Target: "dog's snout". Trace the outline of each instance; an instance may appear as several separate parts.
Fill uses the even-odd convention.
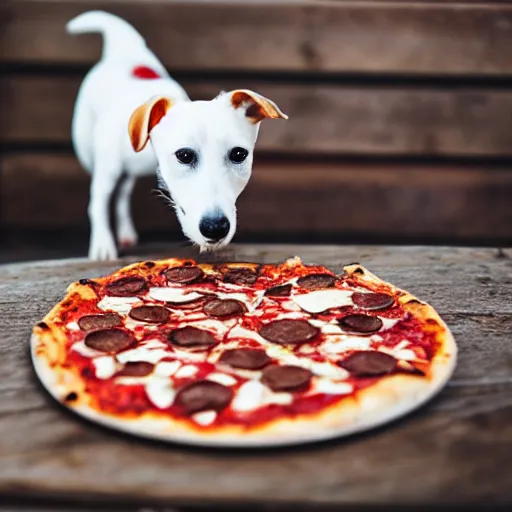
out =
[[[227,217],[221,214],[219,215],[203,217],[200,222],[199,229],[201,233],[204,237],[210,241],[214,242],[218,242],[227,236],[229,232],[230,228],[230,223]]]

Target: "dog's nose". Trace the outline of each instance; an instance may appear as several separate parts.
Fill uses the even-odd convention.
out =
[[[203,217],[200,222],[199,229],[202,235],[208,240],[213,242],[217,242],[221,240],[226,237],[229,232],[230,228],[230,223],[227,217],[223,215],[213,216]]]

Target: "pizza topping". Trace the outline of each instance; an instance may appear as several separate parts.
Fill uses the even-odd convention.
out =
[[[175,373],[181,365],[180,361],[161,361],[156,364],[154,371],[155,375],[162,377],[169,377]]]
[[[319,333],[319,329],[315,327],[306,320],[296,319],[283,319],[272,321],[265,325],[259,330],[259,334],[264,338],[274,343],[285,344],[299,344],[308,342],[314,339]]]
[[[233,397],[233,391],[229,388],[213,381],[203,380],[186,385],[179,390],[176,399],[176,403],[183,408],[184,408],[187,414],[193,414],[202,411],[208,410],[219,411],[225,408],[231,401]]]
[[[383,322],[379,317],[362,314],[351,314],[339,319],[339,324],[344,331],[351,332],[365,333],[365,334],[379,331],[383,326]]]
[[[354,350],[370,350],[373,341],[370,338],[361,336],[344,336],[342,337],[336,337],[333,339],[329,339],[321,345],[321,349],[323,352],[336,354]]]
[[[225,317],[230,316],[239,315],[245,312],[245,308],[243,304],[237,300],[231,299],[213,299],[205,304],[203,311],[210,316],[219,317]]]
[[[127,297],[135,295],[147,289],[147,282],[141,277],[134,276],[130,277],[124,277],[110,283],[106,286],[106,290],[109,295],[120,297]]]
[[[204,277],[204,273],[199,267],[195,266],[184,266],[180,267],[175,267],[168,270],[164,273],[165,276],[169,282],[183,284],[188,284],[196,282],[200,280]]]
[[[175,377],[180,378],[188,378],[193,376],[198,372],[198,368],[196,366],[189,364],[187,364],[178,369],[175,374]]]
[[[330,274],[316,273],[317,274],[312,274],[301,277],[297,280],[297,285],[302,288],[309,290],[316,290],[325,288],[329,288],[333,287],[336,281],[336,277]]]
[[[205,411],[194,414],[192,417],[193,420],[200,425],[205,426],[212,424],[215,420],[217,416],[217,415],[216,411]]]
[[[244,285],[251,285],[255,283],[258,278],[258,275],[256,271],[247,267],[231,268],[224,274],[223,278],[224,282],[235,284]]]
[[[129,347],[135,343],[135,339],[127,332],[117,328],[113,328],[109,329],[105,329],[93,331],[87,334],[84,340],[85,345],[90,348],[104,352],[119,352]]]
[[[385,293],[368,293],[354,292],[352,295],[352,300],[355,305],[361,308],[368,310],[380,310],[387,309],[394,304],[394,297]]]
[[[148,340],[135,348],[121,352],[116,357],[118,361],[122,363],[143,361],[155,364],[159,361],[170,355],[168,351],[164,349],[167,347],[164,343],[158,340]]]
[[[137,297],[113,297],[105,296],[98,304],[98,308],[105,311],[113,311],[119,314],[123,315],[127,315],[131,309],[134,303],[139,303],[140,299]]]
[[[264,369],[261,380],[263,384],[264,384],[274,391],[293,391],[305,389],[310,381],[312,374],[309,370],[298,366],[288,365],[271,365]]]
[[[237,380],[233,377],[230,375],[223,373],[219,372],[216,372],[212,373],[207,376],[207,380],[219,383],[220,384],[227,386],[232,386],[236,384]]]
[[[314,392],[319,393],[331,394],[338,395],[343,395],[352,393],[354,389],[352,384],[345,382],[333,382],[332,380],[324,378],[316,379],[314,386]]]
[[[165,307],[159,306],[145,305],[132,308],[129,315],[132,319],[143,322],[154,323],[164,323],[168,321],[170,316],[170,312]]]
[[[115,313],[105,313],[107,314],[87,315],[82,317],[78,319],[77,323],[80,328],[85,331],[90,331],[100,329],[105,329],[118,326],[122,323],[122,317]]]
[[[116,376],[144,377],[152,373],[154,368],[154,365],[148,362],[142,361],[136,362],[129,362],[125,365],[123,369],[116,374]]]
[[[188,326],[176,329],[169,334],[168,338],[171,343],[183,347],[200,347],[198,346],[207,347],[218,343],[210,332],[191,326]]]
[[[252,348],[240,348],[224,351],[220,357],[219,362],[229,365],[236,368],[255,370],[263,368],[271,360],[264,350]]]
[[[292,284],[284,284],[286,285],[281,285],[272,287],[267,289],[265,292],[265,296],[276,297],[286,297],[290,296],[292,288]]]
[[[333,289],[316,290],[306,294],[294,295],[292,300],[304,310],[310,313],[319,313],[329,309],[353,304],[351,297],[352,292],[333,288]]]
[[[241,385],[231,405],[233,410],[242,412],[257,408],[262,405],[266,388],[262,383],[256,380],[249,380]]]
[[[95,368],[95,374],[97,378],[102,379],[107,379],[113,376],[117,370],[117,366],[114,357],[110,356],[101,356],[93,359],[93,364]]]
[[[154,287],[150,289],[148,294],[150,298],[159,301],[177,304],[188,303],[193,302],[199,299],[201,299],[204,297],[200,293],[194,292],[187,292],[184,290],[178,288],[160,287]]]
[[[347,370],[353,375],[360,376],[376,376],[388,374],[392,372],[396,369],[397,361],[394,357],[382,352],[370,350],[371,351],[366,351],[356,352],[352,354],[338,364]]]
[[[176,391],[172,387],[170,381],[167,379],[151,379],[145,387],[146,394],[149,400],[159,409],[167,409],[173,404],[176,396]]]

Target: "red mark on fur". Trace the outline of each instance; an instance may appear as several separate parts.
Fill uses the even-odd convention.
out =
[[[150,68],[145,66],[138,66],[132,69],[132,76],[142,79],[156,79],[161,78],[160,75]]]

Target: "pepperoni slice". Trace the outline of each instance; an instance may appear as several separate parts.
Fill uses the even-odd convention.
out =
[[[222,317],[238,315],[244,313],[245,309],[244,305],[240,301],[232,299],[214,299],[207,302],[204,306],[203,311],[210,316],[218,317]]]
[[[378,317],[364,314],[350,314],[338,320],[341,327],[344,331],[363,333],[373,333],[378,331],[382,328],[383,324],[382,320]]]
[[[261,381],[272,390],[277,392],[282,391],[291,391],[300,390],[306,388],[312,376],[312,372],[307,369],[298,366],[290,365],[271,365],[263,370]]]
[[[252,370],[257,370],[262,368],[269,363],[271,359],[264,350],[251,348],[240,348],[238,349],[231,349],[223,352],[219,359],[219,362],[238,368]]]
[[[336,277],[330,274],[316,273],[301,277],[297,281],[298,286],[305,289],[310,290],[314,290],[333,287],[336,281]]]
[[[132,319],[143,322],[154,323],[164,323],[168,321],[170,316],[170,312],[165,307],[157,305],[145,305],[132,308],[129,314]]]
[[[230,269],[224,274],[223,278],[224,282],[235,284],[246,285],[251,285],[255,283],[258,277],[258,273],[254,270],[250,268],[245,267],[236,268]]]
[[[354,292],[352,295],[352,300],[355,305],[361,308],[368,310],[381,310],[386,309],[390,307],[394,304],[394,297],[390,295],[383,293],[368,293]]]
[[[211,381],[204,380],[202,381],[194,382],[185,386],[179,390],[176,396],[176,404],[184,408],[187,413],[190,414],[206,410],[212,410],[219,411],[225,408],[231,401],[233,397],[233,391],[229,388],[218,383]]]
[[[377,351],[360,351],[352,354],[342,361],[337,364],[344,368],[354,375],[359,376],[377,376],[392,373],[396,368],[397,364],[397,360],[393,357],[385,353]]]
[[[204,347],[215,345],[217,342],[210,332],[191,326],[187,326],[185,327],[176,329],[169,334],[168,338],[171,343],[178,346],[187,347],[205,346]]]
[[[175,267],[167,270],[164,274],[168,281],[175,283],[186,284],[192,283],[198,281],[204,277],[204,273],[199,267],[195,266],[183,266],[181,267]]]
[[[93,349],[105,352],[111,352],[116,353],[129,347],[135,343],[135,339],[128,332],[115,328],[107,329],[93,331],[87,334],[84,340],[85,345]]]
[[[122,376],[143,377],[148,375],[152,373],[155,366],[151,363],[143,361],[139,361],[137,362],[130,362],[126,363],[123,369],[116,374],[116,376]]]
[[[77,323],[80,328],[84,331],[89,331],[101,329],[106,329],[118,326],[122,323],[122,317],[115,313],[105,313],[107,314],[86,315],[78,319]]]
[[[276,297],[286,297],[290,296],[291,292],[292,286],[291,284],[287,284],[285,285],[281,285],[270,288],[268,288],[265,292],[265,296]]]
[[[145,280],[141,277],[132,276],[134,277],[124,277],[110,283],[106,287],[107,294],[113,296],[120,296],[120,297],[136,295],[141,292],[147,290],[147,284]]]
[[[259,334],[264,338],[274,343],[285,344],[300,344],[313,340],[318,334],[320,330],[305,320],[295,319],[284,319],[272,321],[265,325],[259,330]]]

